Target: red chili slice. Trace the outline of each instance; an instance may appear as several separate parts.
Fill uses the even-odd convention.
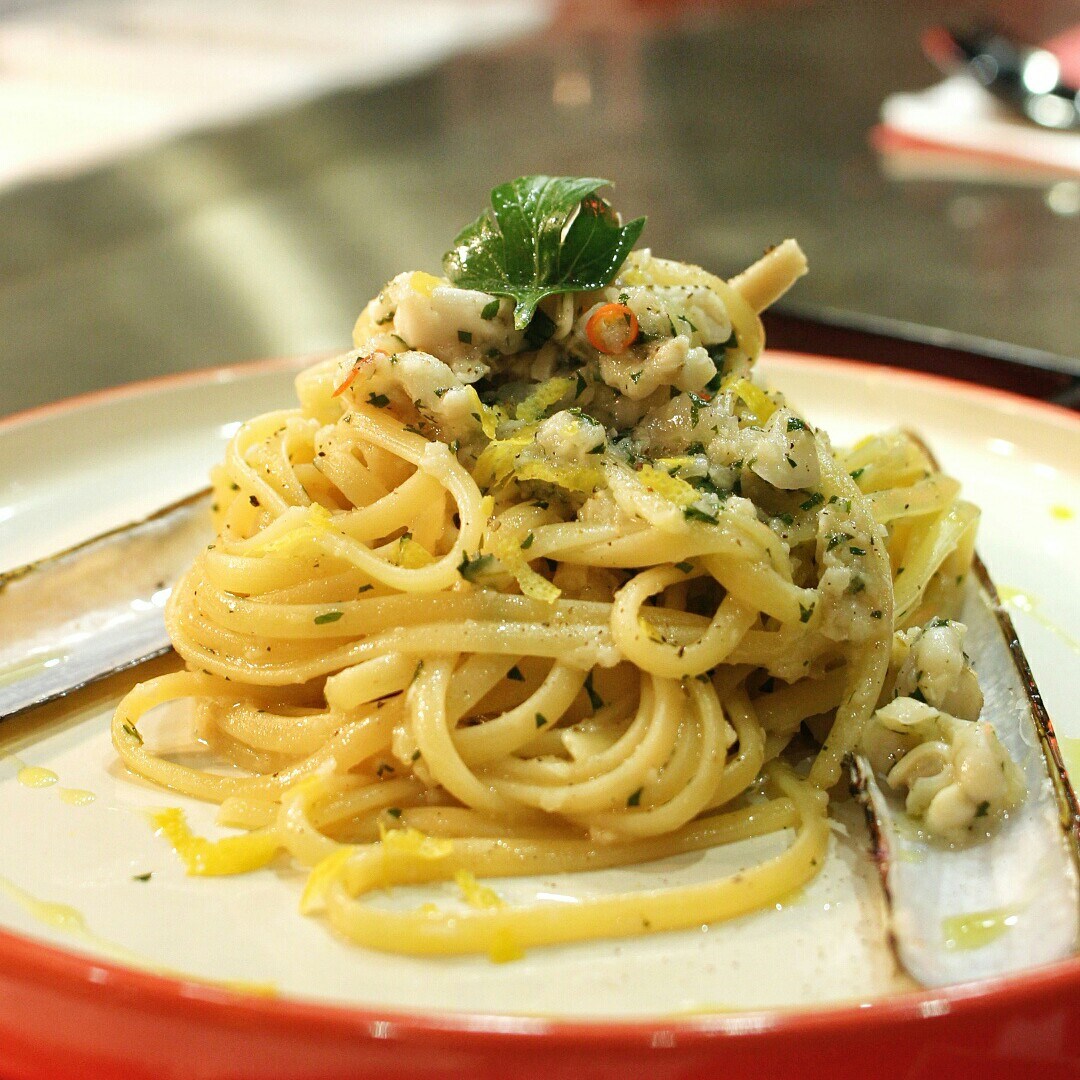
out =
[[[376,353],[372,353],[371,355],[358,358],[350,371],[342,382],[333,392],[331,396],[336,397],[343,393],[350,387],[357,377],[363,365],[370,363]]]
[[[609,355],[617,355],[627,350],[639,336],[639,325],[636,315],[628,306],[618,303],[607,303],[598,308],[589,319],[586,325],[586,338],[599,352]]]

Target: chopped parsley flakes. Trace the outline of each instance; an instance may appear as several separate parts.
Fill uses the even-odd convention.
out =
[[[471,582],[475,582],[478,576],[494,562],[494,557],[489,554],[478,555],[472,559],[466,554],[458,567],[459,572],[464,579]]]

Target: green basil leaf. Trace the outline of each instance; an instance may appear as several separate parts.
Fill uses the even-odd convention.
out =
[[[646,219],[640,218],[623,226],[609,204],[594,193],[609,182],[598,178],[527,176],[496,187],[491,194],[492,206],[455,238],[454,247],[444,257],[444,271],[455,285],[513,299],[515,327],[525,329],[531,321],[539,301],[551,294],[600,288],[612,280],[641,233]]]

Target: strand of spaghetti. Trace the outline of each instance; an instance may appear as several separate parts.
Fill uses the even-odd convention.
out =
[[[854,749],[864,726],[876,705],[888,669],[893,628],[893,595],[891,567],[884,540],[884,531],[874,521],[866,499],[849,474],[841,468],[829,453],[819,450],[819,463],[823,482],[837,498],[851,499],[852,519],[868,538],[866,592],[881,615],[874,621],[875,627],[866,640],[859,645],[850,665],[849,677],[828,736],[810,770],[809,780],[820,787],[829,788],[839,780],[844,757]]]
[[[323,831],[337,820],[358,815],[372,815],[383,809],[411,801],[422,793],[423,785],[414,778],[403,778],[357,787],[355,781],[348,777],[323,777],[316,774],[294,785],[282,794],[281,805],[276,824],[283,845],[300,864],[311,867],[346,846],[332,839]]]
[[[687,644],[678,644],[663,639],[643,610],[644,602],[670,585],[687,580],[685,570],[660,567],[638,574],[616,594],[611,614],[611,629],[613,640],[627,659],[653,674],[674,678],[697,675],[723,662],[758,617],[758,608],[745,605],[728,595],[720,604],[709,626],[698,640]]]
[[[788,680],[805,677],[815,659],[836,652],[837,644],[812,633],[812,623],[809,619],[807,624],[797,623],[784,623],[771,630],[750,629],[727,658],[730,664],[762,668],[771,674]]]
[[[215,701],[195,701],[195,725],[208,756],[233,765],[244,774],[266,775],[277,772],[291,764],[293,758],[290,754],[263,750],[235,738],[215,721],[221,711]]]
[[[680,719],[673,747],[662,768],[646,771],[641,778],[642,783],[625,802],[612,808],[588,808],[578,813],[561,812],[564,816],[593,835],[604,838],[649,835],[653,834],[654,828],[665,816],[676,819],[675,826],[683,824],[697,813],[680,813],[681,803],[677,801],[674,809],[668,815],[667,807],[698,775],[704,767],[716,766],[718,772],[724,766],[722,749],[719,764],[702,761],[700,754],[703,743],[703,719],[688,707]],[[665,830],[656,827],[657,834]],[[694,788],[702,787],[700,781]]]
[[[510,655],[528,655],[558,659],[571,666],[588,669],[597,665],[614,666],[622,657],[611,639],[608,627],[517,623],[493,623],[464,620],[457,624],[429,624],[387,634],[382,640],[386,648],[404,651],[414,655],[451,652],[465,640],[477,651]]]
[[[446,489],[440,481],[425,471],[418,469],[410,477],[376,501],[342,512],[334,517],[335,528],[355,541],[367,543],[390,534],[407,522],[413,522],[431,508],[433,500],[439,498]]]
[[[859,485],[864,492],[870,493],[889,488],[909,486],[937,470],[917,438],[897,429],[865,437],[843,455],[843,467],[846,472],[859,472]]]
[[[221,594],[229,593],[235,596],[258,596],[265,601],[287,602],[291,597],[309,596],[319,600],[321,591],[341,585],[331,596],[339,596],[346,591],[355,595],[358,588],[366,583],[363,576],[354,568],[320,574],[318,568],[313,568],[311,559],[277,554],[272,557],[242,555],[216,547],[199,554],[197,564],[204,574],[206,582]]]
[[[408,594],[345,601],[340,605],[341,615],[330,624],[317,624],[314,618],[326,610],[326,605],[304,603],[284,605],[265,604],[256,599],[219,594],[202,589],[200,597],[203,613],[223,628],[241,631],[251,622],[259,622],[259,633],[294,640],[303,638],[324,639],[329,635],[354,637],[386,630],[442,621],[459,622],[465,619],[531,623],[554,623],[585,626],[607,625],[611,617],[611,604],[592,600],[562,599],[550,604],[522,596],[510,595],[487,589],[438,592],[420,599]],[[692,627],[704,632],[710,621],[699,615],[666,608],[654,616],[664,631],[676,627]],[[192,586],[187,580],[179,582],[177,590],[181,595]]]
[[[285,619],[286,627],[297,623],[320,633],[302,649],[281,630],[276,611],[266,611],[250,601],[213,597],[204,589],[195,597],[193,574],[178,583],[166,612],[166,621],[176,649],[191,666],[250,684],[275,685],[299,684],[395,649],[413,652],[421,634],[441,625],[420,622],[440,614],[446,625],[448,638],[453,638],[453,626],[473,632],[489,629],[477,651],[560,656],[563,648],[580,650],[575,666],[588,667],[597,662],[612,664],[618,660],[605,625],[610,619],[610,604],[587,601],[562,601],[550,606],[529,599],[480,590],[464,593],[437,594],[419,602],[408,597],[388,597],[383,601],[352,601],[334,607],[342,613],[333,623],[320,626],[315,621],[327,608],[305,608],[304,617]],[[693,640],[696,628],[704,629],[708,624],[704,617],[660,609],[652,619],[669,640]],[[225,629],[219,622],[235,601],[234,617],[247,616],[247,637]],[[400,629],[357,639],[357,635],[393,625]],[[356,624],[352,640],[344,635]]]
[[[970,503],[956,502],[928,527],[914,550],[904,561],[904,576],[897,580],[895,587],[896,618],[899,625],[903,625],[907,617],[914,609],[933,575],[951,552],[958,546],[965,535],[974,529],[978,519],[978,511]]]
[[[724,701],[725,710],[737,736],[738,754],[727,761],[714,794],[707,805],[708,809],[724,806],[748,788],[758,776],[765,758],[765,741],[763,729],[752,705],[744,691],[734,688],[726,690]]]
[[[355,454],[355,442],[341,439],[336,425],[315,439],[313,448],[319,463],[319,470],[322,474],[344,498],[347,507],[364,508],[375,504],[391,493],[390,478],[359,462]]]
[[[839,704],[849,677],[845,669],[841,667],[827,673],[819,679],[807,679],[763,693],[754,700],[754,705],[762,726],[767,732],[777,734],[793,734],[807,717],[828,713]]]
[[[602,937],[625,937],[722,921],[755,910],[801,886],[815,874],[827,848],[829,831],[824,811],[824,799],[799,782],[778,773],[777,781],[794,805],[798,819],[796,837],[783,853],[713,882],[595,898],[586,905],[535,904],[524,908],[496,907],[457,913],[451,918],[442,913],[388,911],[357,902],[354,897],[397,876],[404,868],[383,849],[364,858],[354,855],[325,893],[327,916],[337,930],[358,943],[373,948],[416,955],[487,953],[507,957],[536,946]],[[437,855],[425,862],[438,865],[449,860]],[[405,856],[411,868],[417,863],[416,857]]]
[[[579,693],[587,675],[585,671],[555,662],[542,684],[518,706],[476,726],[457,729],[452,734],[453,743],[463,762],[472,768],[515,753],[536,737],[538,731],[555,724],[560,720]]]
[[[630,681],[633,697],[632,719],[625,726],[615,719],[611,738],[579,744],[576,752],[570,760],[560,760],[517,757],[507,759],[499,764],[500,775],[529,787],[551,784],[578,784],[612,771],[633,754],[648,734],[654,711],[655,682],[642,672],[634,671]],[[612,703],[607,710],[613,719],[623,715],[618,703]]]
[[[323,690],[328,704],[339,713],[345,713],[383,697],[399,692],[407,686],[413,677],[416,665],[413,657],[389,653],[351,666],[327,679]]]
[[[455,670],[447,696],[447,711],[450,722],[455,726],[483,701],[486,713],[501,711],[500,701],[509,691],[508,685],[517,682],[523,687],[536,685],[541,680],[527,677],[516,668],[514,679],[508,678],[509,672],[516,664],[520,657],[474,653],[463,660]],[[495,703],[487,696],[495,692]]]
[[[489,588],[465,588],[461,585],[457,590],[433,594],[419,602],[407,596],[391,596],[354,601],[369,606],[363,607],[365,623],[381,628],[400,624],[417,610],[429,612],[427,617],[416,621],[432,621],[430,612],[448,620],[464,618],[602,626],[610,619],[610,601],[580,598],[562,598],[550,603],[525,596],[500,592]],[[667,609],[656,616],[665,628],[680,627],[696,628],[699,632],[707,627],[709,619],[691,612]]]
[[[635,793],[641,791],[650,775],[669,760],[679,733],[683,711],[683,694],[677,681],[644,676],[640,712],[623,739],[633,749],[617,755],[609,752],[603,756],[604,763],[617,759],[601,771],[598,762],[587,760],[570,763],[561,761],[508,759],[491,767],[485,774],[496,791],[523,804],[535,806],[549,813],[580,814],[624,807]]]
[[[429,441],[404,429],[402,425],[375,408],[358,405],[350,415],[354,423],[361,425],[364,438],[438,480],[453,497],[460,520],[458,536],[450,550],[427,566],[415,569],[395,566],[378,557],[367,546],[344,535],[332,523],[312,536],[312,541],[331,554],[362,569],[374,579],[406,592],[430,592],[445,588],[454,583],[458,576],[457,570],[467,551],[478,551],[486,517],[481,510],[479,489],[469,473],[450,453],[445,444]]]
[[[169,701],[189,697],[227,701],[234,697],[235,689],[207,676],[183,671],[161,676],[136,686],[119,703],[113,718],[111,732],[114,745],[127,767],[137,774],[178,792],[216,803],[233,794],[260,795],[278,794],[297,781],[332,762],[343,771],[364,760],[388,744],[397,710],[388,708],[346,723],[314,753],[271,776],[237,777],[219,775],[166,760],[148,750],[138,730],[138,723],[146,712]]]
[[[587,549],[612,542],[628,535],[643,535],[651,530],[639,523],[592,525],[579,522],[558,522],[533,526],[533,539],[528,553],[535,558],[546,557],[565,562],[564,553],[579,548]]]
[[[746,557],[709,553],[701,560],[717,580],[746,607],[763,612],[787,623],[796,623],[801,620],[803,610],[814,607],[818,598],[815,589],[801,588],[782,577],[766,564]]]
[[[446,705],[448,687],[456,656],[452,654],[428,655],[408,691],[408,705],[409,723],[421,754],[434,780],[464,804],[472,808],[513,815],[517,808],[490,785],[482,782],[467,766],[456,749],[449,727]]]
[[[807,272],[807,259],[795,241],[788,239],[767,251],[765,255],[728,282],[732,289],[739,293],[754,311],[760,313],[786,292],[796,280]]]
[[[389,653],[423,654],[440,642],[442,651],[454,651],[465,633],[484,651],[512,656],[532,655],[547,656],[587,669],[597,663],[614,664],[620,659],[606,627],[587,626],[554,627],[540,623],[505,623],[464,619],[457,623],[420,624],[358,640],[330,642],[302,658],[270,661],[256,649],[251,650],[260,662],[241,656],[243,644],[215,634],[211,642],[195,640],[186,632],[187,625],[173,623],[169,631],[174,635],[174,645],[190,666],[221,677],[256,685],[277,686],[303,684],[319,676]],[[289,650],[275,646],[275,656]]]
[[[960,490],[960,484],[955,479],[936,474],[913,484],[876,491],[867,497],[874,519],[881,524],[887,524],[899,518],[912,517],[942,512],[955,502]]]
[[[494,816],[467,808],[452,806],[411,806],[403,809],[400,820],[403,826],[415,829],[426,835],[453,838],[499,838],[520,841],[564,841],[572,839],[588,844],[584,831],[576,831],[566,823],[552,819],[545,822],[507,821]]]
[[[766,525],[742,513],[722,512],[714,525],[684,521],[678,533],[660,531],[654,528],[643,529],[609,541],[583,540],[579,546],[560,548],[557,553],[561,561],[601,567],[632,568],[686,560],[703,554],[726,555],[736,558],[767,561],[769,565],[787,579],[791,579],[790,559],[779,539]]]
[[[694,681],[688,685],[697,720],[693,738],[681,737],[676,747],[676,752],[658,782],[644,785],[638,808],[625,807],[616,811],[593,815],[589,824],[623,836],[657,835],[674,831],[695,817],[709,805],[719,786],[725,770],[726,732],[728,728],[719,701],[712,685]],[[677,757],[684,753],[691,770],[688,777],[679,776]],[[668,772],[671,777],[668,791],[662,786]]]
[[[306,756],[313,753],[331,737],[340,724],[340,716],[329,710],[293,710],[289,712],[273,712],[248,701],[242,701],[218,710],[215,719],[217,726],[230,737],[255,749],[274,753]]]
[[[799,818],[791,798],[781,797],[748,808],[698,819],[666,837],[649,837],[602,845],[577,835],[529,837],[527,825],[521,835],[489,837],[482,834],[462,837],[450,843],[424,844],[432,838],[410,829],[401,830],[405,836],[395,836],[396,829],[383,834],[382,842],[359,846],[351,852],[336,852],[314,868],[300,908],[307,914],[323,907],[334,882],[344,887],[346,900],[361,895],[364,884],[370,888],[448,880],[462,869],[479,869],[484,876],[499,877],[570,873],[645,862],[770,834],[794,825]],[[436,857],[423,858],[422,852]]]
[[[232,480],[254,495],[262,505],[275,514],[280,514],[291,504],[306,503],[308,497],[301,491],[294,489],[290,492],[291,500],[287,501],[284,496],[248,463],[247,456],[251,449],[292,418],[302,416],[300,410],[290,409],[265,414],[243,423],[227,447],[224,465]]]

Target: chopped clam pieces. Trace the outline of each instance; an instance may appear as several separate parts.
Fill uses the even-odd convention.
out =
[[[962,623],[941,620],[896,635],[892,669],[894,697],[877,710],[865,732],[853,767],[856,791],[866,807],[878,845],[878,864],[884,876],[897,952],[907,971],[924,985],[938,986],[1004,974],[1070,956],[1077,948],[1080,912],[1073,796],[1046,747],[1050,727],[1039,700],[1031,694],[1030,678],[1009,622],[990,597],[988,582],[980,565],[963,599]]]

